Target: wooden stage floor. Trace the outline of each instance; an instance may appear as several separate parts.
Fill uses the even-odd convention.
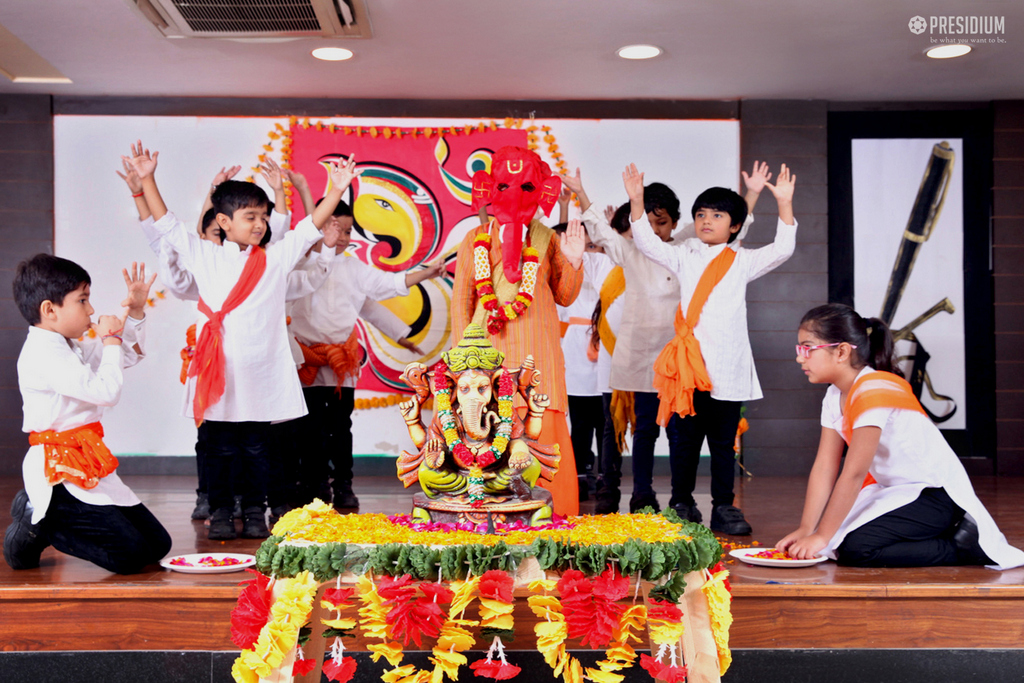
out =
[[[732,640],[733,648],[1024,648],[1024,568],[1000,572],[977,567],[954,567],[923,569],[851,569],[827,562],[811,568],[787,569],[753,567],[736,562],[729,565],[734,592]],[[86,562],[50,550],[45,551],[40,569],[16,572],[0,561],[0,649],[11,651],[79,650],[232,650],[228,620],[242,574],[191,575],[159,569],[131,577],[116,576]],[[233,550],[252,554],[260,543],[254,540],[208,542],[203,524],[188,519],[194,503],[194,478],[126,476],[126,481],[168,529],[174,540],[172,554]],[[737,481],[737,505],[743,508],[755,531],[752,537],[723,539],[745,545],[755,541],[768,547],[799,524],[805,479],[759,477]],[[1011,543],[1024,548],[1024,478],[974,477],[975,488]],[[381,477],[355,480],[362,512],[406,512],[408,495],[397,480]],[[8,509],[21,480],[0,477],[0,533],[10,521]],[[662,505],[667,505],[669,485],[666,477],[656,481]],[[709,495],[697,495],[706,520],[710,514]],[[709,481],[701,477],[696,490],[708,492]],[[584,513],[592,511],[594,502],[580,504]]]

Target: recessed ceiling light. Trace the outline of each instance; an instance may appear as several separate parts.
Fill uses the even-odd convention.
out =
[[[948,44],[934,47],[927,50],[925,54],[929,57],[935,59],[947,59],[962,56],[972,51],[972,46],[965,44]]]
[[[616,54],[620,57],[625,59],[636,60],[650,59],[659,56],[663,52],[661,48],[651,45],[640,44],[625,46],[617,50]]]
[[[347,60],[353,57],[353,52],[347,49],[335,47],[323,47],[315,49],[311,52],[312,56],[318,59],[326,61],[342,61]]]

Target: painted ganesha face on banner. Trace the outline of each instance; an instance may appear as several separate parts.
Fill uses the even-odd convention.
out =
[[[466,232],[480,223],[472,206],[472,176],[478,171],[489,171],[492,152],[506,145],[526,146],[526,130],[460,127],[454,135],[450,129],[398,128],[297,125],[292,126],[290,150],[285,148],[286,162],[308,179],[314,198],[322,197],[328,188],[327,162],[354,155],[361,172],[343,198],[353,208],[354,228],[349,254],[386,272],[400,272],[420,267],[439,258],[446,258],[454,270],[454,257]],[[358,389],[409,392],[399,377],[409,362],[418,361],[430,366],[438,360],[451,338],[450,307],[452,284],[450,276],[427,280],[411,288],[409,295],[381,302],[388,310],[412,328],[409,337],[426,354],[421,358],[396,344],[371,325],[360,319],[358,327],[365,358]],[[293,225],[305,215],[298,197],[293,203]]]

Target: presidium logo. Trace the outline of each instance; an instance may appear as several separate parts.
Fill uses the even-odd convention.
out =
[[[911,18],[908,23],[909,30],[915,35],[921,35],[927,31],[933,43],[955,42],[960,43],[1002,43],[1006,40],[998,36],[1005,35],[1005,16],[932,16],[926,17],[918,15]]]

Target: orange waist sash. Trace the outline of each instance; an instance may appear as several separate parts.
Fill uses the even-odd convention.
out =
[[[659,425],[666,426],[673,413],[683,417],[694,415],[693,396],[695,390],[710,391],[712,387],[701,352],[700,345],[693,332],[699,321],[702,310],[714,288],[726,274],[736,257],[736,251],[727,247],[707,265],[696,286],[684,318],[680,304],[677,310],[675,321],[675,336],[660,353],[654,365],[655,376],[653,382],[660,399],[657,421]]]
[[[196,342],[196,324],[193,324],[188,327],[186,334],[186,346],[181,349],[180,354],[182,361],[182,366],[180,376],[180,380],[182,384],[186,383],[189,369],[191,361],[194,355]]]
[[[358,342],[358,329],[354,328],[348,340],[341,344],[333,344],[315,343],[308,346],[298,341],[305,361],[298,371],[300,380],[306,386],[310,386],[315,379],[320,367],[328,366],[336,375],[336,388],[340,389],[345,380],[351,376],[357,376],[361,365],[362,355],[360,346]]]
[[[72,429],[58,432],[53,430],[41,432],[30,432],[29,437],[30,445],[43,445],[45,449],[44,471],[49,484],[54,485],[63,481],[72,483],[84,489],[91,489],[96,487],[101,479],[116,470],[119,462],[102,441],[103,429],[100,422],[94,422]]]

